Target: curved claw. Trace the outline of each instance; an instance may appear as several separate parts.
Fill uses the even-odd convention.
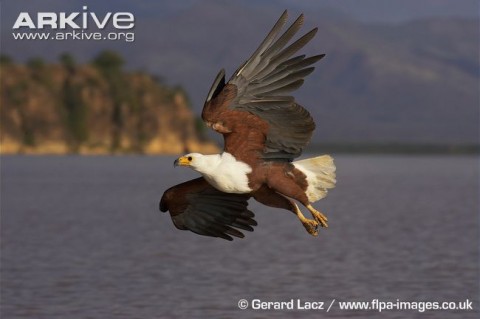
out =
[[[318,236],[318,224],[316,221],[307,219],[303,221],[302,222],[302,223],[305,228],[310,235],[314,236]]]
[[[312,207],[313,206],[309,205],[307,207],[316,221],[322,226],[320,227],[328,228],[328,223],[327,225],[328,220],[326,216]]]

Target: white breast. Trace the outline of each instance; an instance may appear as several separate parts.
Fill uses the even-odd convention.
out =
[[[228,193],[249,193],[253,190],[249,187],[247,174],[252,173],[252,168],[246,163],[237,160],[230,153],[224,152],[221,156],[219,163],[214,169],[207,173],[202,174],[210,184],[219,190]]]

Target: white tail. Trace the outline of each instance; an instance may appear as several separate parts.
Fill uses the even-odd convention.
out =
[[[306,175],[308,186],[306,193],[308,200],[312,203],[317,201],[323,198],[327,195],[328,189],[335,187],[336,181],[336,176],[335,172],[336,168],[332,157],[328,155],[325,155],[293,162],[293,165],[299,170]]]

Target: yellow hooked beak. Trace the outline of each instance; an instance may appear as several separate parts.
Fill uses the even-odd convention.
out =
[[[179,166],[190,166],[191,160],[192,162],[192,157],[188,156],[183,156],[174,161],[174,167]]]

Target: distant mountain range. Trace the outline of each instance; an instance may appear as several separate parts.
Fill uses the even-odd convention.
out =
[[[326,58],[319,62],[316,70],[296,94],[297,100],[310,111],[318,123],[313,143],[399,143],[444,144],[478,143],[479,131],[479,35],[478,19],[437,17],[393,24],[370,24],[353,19],[338,11],[315,7],[306,13],[305,32],[316,26],[320,27],[318,34],[305,50],[307,54],[326,53]],[[4,53],[21,58],[34,51],[40,55],[44,52],[55,59],[60,52],[71,51],[79,60],[88,58],[106,45],[120,52],[128,62],[127,67],[134,69],[140,68],[163,77],[167,83],[182,84],[190,96],[195,112],[199,114],[207,91],[218,70],[225,66],[227,70],[227,77],[252,53],[284,9],[263,1],[257,5],[216,1],[197,2],[171,11],[167,14],[155,14],[161,7],[152,5],[151,11],[142,6],[142,14],[136,15],[135,43],[57,42],[16,42],[2,30]],[[291,22],[298,11],[294,7],[291,16]]]

